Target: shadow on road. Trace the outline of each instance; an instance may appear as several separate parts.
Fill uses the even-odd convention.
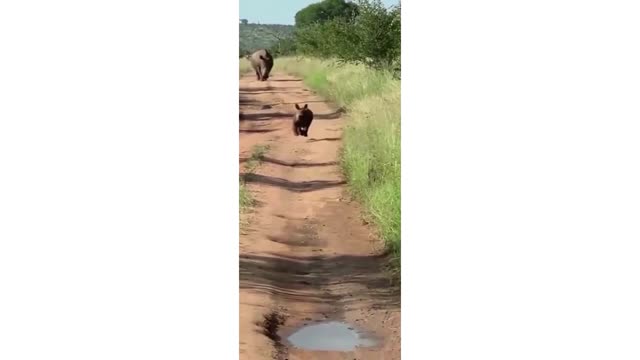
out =
[[[258,112],[254,113],[240,113],[240,121],[267,121],[276,119],[289,118],[293,118],[293,113],[279,112]]]
[[[240,121],[267,121],[276,119],[289,118],[293,118],[294,112],[285,112],[278,111],[274,112],[264,112],[246,113],[240,112]],[[314,121],[319,120],[332,120],[336,119],[340,117],[342,113],[341,111],[331,112],[333,113],[321,114],[314,114]]]
[[[331,138],[324,138],[316,139],[312,138],[307,140],[308,142],[312,142],[329,141],[337,141],[341,140],[341,137],[333,137]]]
[[[240,255],[240,288],[269,293],[293,301],[305,303],[331,304],[347,306],[361,302],[361,298],[371,299],[374,308],[383,309],[396,309],[400,307],[400,292],[399,287],[391,285],[388,277],[382,269],[387,260],[384,255],[366,256],[355,256],[345,255],[335,256],[323,255],[303,257],[281,256],[272,254],[264,255]],[[326,291],[329,287],[353,284],[361,285],[356,292],[349,294],[342,294],[330,293]]]
[[[240,129],[239,132],[242,133],[267,133],[277,131],[277,129]]]
[[[330,166],[337,165],[337,162],[333,161],[329,162],[314,163],[300,162],[289,162],[265,156],[261,160],[262,162],[291,167],[311,167]],[[248,161],[248,158],[241,158],[240,163]]]
[[[337,181],[321,180],[305,181],[297,182],[291,181],[281,178],[251,173],[245,173],[240,175],[246,183],[255,183],[278,187],[294,192],[308,192],[330,188],[340,186],[346,184],[346,182],[342,180]]]

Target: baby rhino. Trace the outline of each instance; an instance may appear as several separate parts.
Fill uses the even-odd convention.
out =
[[[306,103],[302,108],[297,104],[294,105],[297,110],[293,120],[293,131],[296,137],[297,136],[301,135],[307,138],[309,129],[313,119],[313,112],[308,109],[308,105]]]

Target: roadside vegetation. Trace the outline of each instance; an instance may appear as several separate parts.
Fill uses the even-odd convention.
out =
[[[239,73],[240,77],[250,72],[251,71],[251,67],[249,62],[247,59],[241,58],[239,62]]]
[[[285,39],[291,39],[293,35],[294,26],[290,25],[264,24],[258,24],[252,23],[247,19],[241,19],[239,26],[239,35],[240,39],[239,44],[239,56],[241,57],[259,48],[268,48],[277,53],[281,41]]]
[[[246,185],[245,179],[253,174],[260,165],[265,155],[270,148],[266,145],[256,145],[253,149],[251,155],[244,163],[243,169],[244,169],[243,173],[240,177],[239,190],[239,204],[241,217],[240,222],[241,229],[247,225],[247,219],[241,215],[246,214],[255,204],[255,200]]]

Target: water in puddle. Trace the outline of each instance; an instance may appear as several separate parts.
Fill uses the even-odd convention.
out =
[[[288,337],[288,341],[296,347],[304,350],[321,351],[352,351],[359,346],[372,346],[376,344],[373,340],[364,337],[347,324],[335,321],[308,325],[301,328]]]

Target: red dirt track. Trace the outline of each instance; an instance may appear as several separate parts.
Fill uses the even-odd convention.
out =
[[[259,167],[246,177],[245,181],[257,204],[248,214],[242,215],[248,223],[240,232],[240,360],[279,359],[336,359],[391,360],[400,359],[400,297],[398,288],[390,283],[389,276],[384,270],[386,259],[381,255],[382,245],[362,219],[358,204],[349,200],[338,162],[344,120],[339,111],[307,89],[298,78],[276,73],[267,81],[261,83],[252,75],[240,79],[240,173],[256,145],[268,145],[269,149]],[[285,337],[298,327],[324,320],[345,321],[374,337],[378,342],[377,347],[359,348],[352,352],[332,352],[304,351],[293,347]],[[293,136],[292,123],[295,103],[308,105],[315,115],[307,138]]]

